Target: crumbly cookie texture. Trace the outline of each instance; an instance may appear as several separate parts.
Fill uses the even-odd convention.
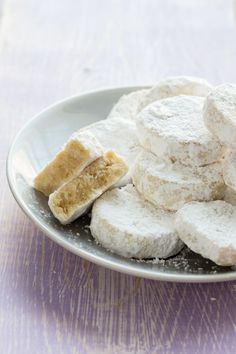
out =
[[[93,134],[97,138],[104,148],[105,151],[110,150],[114,151],[122,157],[125,161],[129,168],[128,172],[119,182],[119,186],[125,185],[131,182],[131,173],[134,161],[139,151],[139,144],[138,139],[136,133],[136,127],[133,121],[118,117],[116,118],[108,119],[99,121],[95,123],[85,127],[80,130],[82,132],[87,131]]]
[[[140,103],[140,108],[143,108],[154,101],[174,96],[183,95],[188,95],[206,97],[213,87],[204,79],[195,77],[187,76],[177,76],[175,77],[168,77],[158,82],[158,84],[152,87],[146,94],[144,98]]]
[[[146,258],[166,258],[179,252],[183,245],[178,236],[173,226],[174,220],[174,214],[156,208],[151,204],[143,199],[136,190],[133,185],[128,185],[120,189],[116,188],[107,192],[95,202],[92,211],[92,216],[90,228],[93,236],[99,243],[107,249],[120,255],[125,257]]]
[[[130,120],[135,120],[136,115],[140,112],[142,104],[142,103],[145,99],[145,97],[149,90],[147,89],[142,89],[122,96],[114,106],[108,116],[107,119],[116,118],[118,117]]]
[[[223,161],[223,177],[226,184],[229,187],[236,191],[236,151],[228,150],[225,153],[225,155]]]
[[[185,166],[177,162],[173,163],[169,163],[159,159],[153,154],[143,149],[142,151],[136,160],[133,172],[133,182],[137,189],[143,197],[158,207],[167,210],[177,210],[186,203],[196,200],[203,201],[209,201],[223,198],[225,189],[225,186],[222,175],[222,167],[220,163],[215,163],[202,167],[195,167]]]
[[[212,91],[207,97],[205,102],[204,109],[204,120],[207,127],[221,142],[221,143],[234,149],[236,148],[236,85],[227,83],[216,87]]]
[[[34,187],[43,193],[48,196],[65,183],[69,181],[79,174],[82,170],[92,162],[103,154],[103,149],[101,145],[92,133],[84,132],[82,133],[74,133],[69,140],[51,162],[47,164],[34,180]]]
[[[236,208],[230,204],[223,201],[215,201],[213,202],[205,203],[195,202],[187,204],[177,212],[175,225],[180,237],[187,246],[193,251],[200,254],[204,257],[210,259],[218,265],[227,266],[236,265]]]
[[[205,100],[201,97],[181,95],[154,102],[145,108],[138,116],[136,120],[138,137],[140,142],[143,147],[152,152],[157,156],[162,159],[174,161],[178,161],[185,165],[189,165],[202,166],[219,160],[222,154],[222,147],[218,140],[208,131],[204,124],[202,114],[202,108]]]
[[[226,186],[224,198],[224,201],[229,203],[233,205],[234,206],[236,206],[236,191],[227,186]]]
[[[127,167],[123,159],[111,151],[107,151],[103,156],[98,158],[88,166],[75,178],[62,186],[52,194],[49,196],[49,207],[56,218],[63,224],[67,224],[78,218],[80,216],[89,208],[95,199],[112,186],[127,172]]]

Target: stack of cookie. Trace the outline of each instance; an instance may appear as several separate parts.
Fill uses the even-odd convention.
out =
[[[208,121],[207,116],[212,110],[208,103],[215,91],[205,80],[187,77],[178,77],[164,80],[150,90],[136,92],[122,98],[115,106],[108,118],[127,113],[126,118],[135,122],[141,150],[133,166],[132,173],[132,179],[134,186],[108,192],[95,202],[93,209],[91,227],[92,233],[97,240],[106,247],[123,256],[143,258],[153,256],[165,258],[167,246],[172,245],[172,254],[182,247],[180,241],[176,238],[171,240],[167,235],[162,239],[162,248],[152,240],[160,239],[160,229],[163,225],[162,220],[166,220],[165,226],[172,227],[172,233],[177,233],[180,239],[194,251],[208,258],[221,265],[232,265],[236,263],[236,211],[232,205],[221,200],[225,197],[232,202],[233,195],[228,188],[225,193],[226,184],[231,188],[235,188],[236,184],[227,180],[231,171],[231,176],[236,176],[236,156],[233,151],[228,151],[223,161],[227,139],[222,139],[217,133],[219,129],[223,134],[227,126],[224,121],[221,127],[217,127],[218,118],[213,112],[211,116],[216,119],[216,123]],[[154,230],[150,215],[151,205],[155,207],[156,212],[155,221],[159,226],[159,230]],[[236,102],[232,104],[235,110]],[[111,209],[114,213],[111,217]],[[130,103],[131,107],[127,110]]]
[[[230,202],[231,204],[236,205],[236,126],[235,122],[236,118],[236,85],[228,84],[224,84],[215,88],[206,99],[204,110],[204,119],[207,127],[220,141],[225,148],[223,164],[223,175],[226,186],[225,200]]]
[[[69,223],[84,213],[93,204],[90,230],[96,241],[111,251],[125,257],[144,258],[165,258],[177,254],[185,244],[194,251],[221,265],[236,265],[236,209],[232,204],[236,203],[236,91],[235,85],[223,85],[214,89],[206,80],[190,77],[175,77],[165,79],[152,88],[138,91],[121,97],[106,119],[83,128],[73,136],[54,160],[45,167],[35,180],[35,187],[49,197],[49,205],[55,217],[63,224]]]
[[[224,148],[224,157],[222,161],[222,166],[223,178],[226,185],[226,189],[224,199],[226,201],[214,201],[206,203],[199,203],[195,202],[187,204],[177,212],[176,223],[176,228],[183,241],[194,251],[211,260],[220,265],[236,265],[236,208],[232,205],[236,205],[236,106],[236,85],[228,84],[223,84],[211,90],[210,94],[206,98],[203,110],[204,123],[209,130],[220,142]]]
[[[136,162],[133,174],[133,182],[140,193],[148,200],[158,207],[167,210],[176,211],[185,204],[194,200],[207,201],[218,199],[222,199],[224,195],[224,183],[222,175],[222,167],[220,162],[222,155],[222,146],[219,141],[207,129],[204,124],[202,111],[204,102],[204,98],[195,96],[179,95],[154,102],[146,107],[137,117],[137,131],[139,139],[143,149]]]

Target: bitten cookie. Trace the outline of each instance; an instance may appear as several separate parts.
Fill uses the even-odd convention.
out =
[[[92,211],[92,216],[90,229],[93,236],[105,248],[125,257],[146,258],[166,258],[179,252],[183,245],[178,236],[173,226],[174,220],[174,214],[154,207],[153,205],[143,199],[132,185],[128,185],[120,189],[116,188],[107,192],[95,202]]]
[[[167,210],[177,210],[186,203],[194,200],[207,201],[219,199],[223,199],[225,188],[225,186],[222,175],[222,167],[220,163],[215,163],[202,167],[195,167],[185,166],[177,162],[173,163],[160,160],[153,154],[143,149],[142,151],[136,160],[133,172],[133,182],[139,192],[148,200],[158,207]]]
[[[222,147],[218,140],[208,131],[204,124],[202,114],[202,110],[204,99],[200,97],[180,95],[155,102],[145,108],[138,116],[136,120],[138,137],[140,142],[143,147],[152,152],[158,157],[165,160],[178,161],[185,165],[189,165],[202,166],[219,160],[222,154]]]
[[[48,165],[38,174],[34,180],[34,187],[43,193],[48,196],[61,186],[62,184],[66,183],[72,179],[76,176],[87,166],[92,162],[103,154],[103,149],[99,141],[95,138],[93,134],[86,132],[79,133],[74,133],[67,143],[66,143],[62,149]]]
[[[175,223],[179,236],[186,245],[193,251],[200,254],[204,257],[210,259],[218,265],[227,266],[236,265],[236,207],[223,201],[215,201],[213,202],[205,203],[195,202],[187,204],[177,212],[176,217],[176,223]]]
[[[48,203],[51,210],[55,217],[63,224],[68,224],[86,212],[93,202],[97,198],[104,192],[116,183],[127,171],[127,167],[124,161],[112,151],[108,151],[101,157],[97,159],[83,170],[77,177],[62,186],[52,194],[49,197],[49,201]]]
[[[226,83],[217,87],[213,89],[211,93],[207,96],[204,107],[204,120],[207,127],[221,142],[221,143],[234,149],[236,148],[236,85]]]

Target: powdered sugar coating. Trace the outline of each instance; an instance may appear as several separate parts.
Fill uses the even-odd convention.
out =
[[[177,212],[175,224],[179,234],[179,236],[188,247],[195,252],[200,254],[204,257],[210,259],[219,265],[228,266],[236,264],[236,208],[230,204],[223,201],[213,201],[215,202],[203,203],[195,202],[187,204]]]
[[[224,180],[227,186],[231,188],[236,191],[236,152],[231,150],[227,150],[224,157],[223,164],[223,174]]]
[[[210,91],[212,87],[205,79],[189,76],[178,76],[174,77],[168,77],[162,80],[156,85],[151,88],[147,93],[141,103],[140,108],[143,108],[154,101],[174,96],[182,95],[186,95],[199,96],[203,97],[207,96]]]
[[[71,135],[70,140],[73,141],[78,141],[84,148],[85,149],[89,151],[91,156],[93,157],[93,161],[94,160],[99,157],[102,156],[103,152],[102,146],[101,145],[98,140],[92,133],[83,131],[85,132],[75,132]],[[62,147],[65,148],[66,144]]]
[[[159,81],[156,85],[149,89],[138,90],[122,96],[115,105],[112,109],[107,118],[121,117],[122,118],[134,120],[139,112],[144,108],[151,103],[164,98],[181,95],[190,95],[204,97],[209,93],[212,87],[205,79],[189,76],[178,76],[174,77],[168,77]]]
[[[177,210],[186,203],[194,200],[207,201],[223,198],[225,187],[222,175],[222,168],[220,163],[215,163],[202,167],[195,167],[185,166],[177,162],[173,163],[164,161],[159,159],[153,154],[143,149],[142,151],[136,160],[133,172],[133,182],[140,193],[149,201],[158,207],[168,210]]]
[[[145,101],[145,97],[147,93],[150,90],[146,89],[142,89],[144,90],[139,90],[122,96],[115,105],[112,109],[107,118],[108,119],[119,117],[126,119],[133,120],[135,120],[136,115],[140,112],[143,101]]]
[[[120,189],[116,188],[107,192],[95,202],[92,211],[92,216],[90,229],[93,236],[102,246],[124,257],[147,258],[166,258],[179,252],[183,245],[178,236],[173,226],[174,220],[174,214],[154,207],[153,205],[143,199],[138,193],[133,185],[128,185]]]
[[[95,123],[87,126],[81,129],[80,131],[88,131],[92,133],[100,142],[105,150],[111,150],[115,152],[121,156],[125,161],[128,165],[129,169],[128,173],[120,180],[118,185],[121,186],[130,183],[131,179],[131,173],[134,161],[139,151],[139,144],[136,133],[136,127],[133,121],[118,117],[107,120],[102,120]]]
[[[138,116],[136,120],[138,137],[142,146],[151,151],[157,156],[163,159],[169,159],[173,161],[177,160],[185,165],[191,165],[200,166],[218,161],[222,153],[222,147],[219,142],[207,129],[204,124],[202,114],[202,110],[204,99],[200,97],[181,95],[154,102],[145,108]]]
[[[222,143],[232,148],[236,148],[236,85],[227,83],[216,87],[212,91],[207,97],[205,102],[204,109],[204,120],[207,127]]]

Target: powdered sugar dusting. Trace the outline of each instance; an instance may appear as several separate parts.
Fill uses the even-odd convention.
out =
[[[176,226],[180,237],[192,250],[213,261],[217,264],[227,266],[236,264],[236,236],[235,232],[236,228],[236,208],[230,204],[223,201],[215,201],[213,202],[205,203],[195,202],[187,204],[177,212],[176,222]]]
[[[126,257],[146,258],[149,257],[161,257],[165,258],[178,252],[183,245],[180,241],[174,228],[174,214],[157,208],[142,198],[133,185],[129,185],[120,189],[117,188],[107,192],[95,202],[92,211],[91,230],[94,237],[106,248]]]

